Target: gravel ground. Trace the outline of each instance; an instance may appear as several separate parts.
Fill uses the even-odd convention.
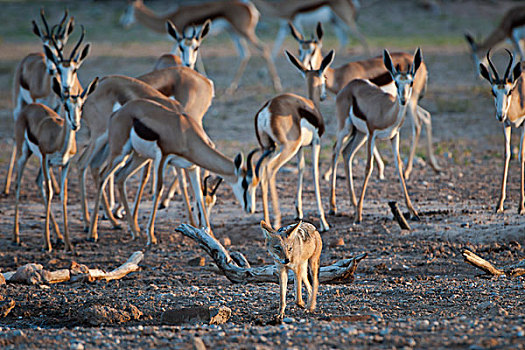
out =
[[[100,221],[99,243],[85,242],[80,217],[78,174],[74,166],[70,174],[70,230],[79,256],[71,256],[58,249],[51,253],[41,252],[43,209],[34,184],[38,163],[30,161],[23,183],[21,201],[21,247],[10,244],[13,226],[14,196],[0,196],[0,271],[7,272],[29,262],[41,263],[48,271],[70,267],[72,261],[108,271],[122,264],[134,251],[143,250],[145,257],[140,270],[118,281],[27,286],[19,284],[0,285],[0,302],[13,298],[17,304],[6,317],[0,317],[0,349],[51,348],[78,349],[113,348],[220,348],[412,348],[525,349],[524,278],[479,278],[480,271],[464,262],[460,252],[465,247],[501,267],[525,259],[525,220],[516,214],[519,196],[519,165],[516,158],[511,163],[505,214],[493,213],[499,193],[503,156],[503,135],[495,117],[488,84],[474,79],[472,66],[461,38],[465,27],[486,35],[498,17],[514,3],[505,1],[497,4],[472,2],[443,3],[442,14],[435,16],[405,0],[366,6],[359,20],[377,53],[386,45],[393,49],[411,50],[421,45],[430,74],[429,87],[422,105],[432,113],[436,154],[445,171],[436,175],[425,163],[426,152],[421,150],[407,188],[421,216],[421,222],[410,222],[413,231],[402,231],[392,219],[387,202],[403,200],[387,143],[379,145],[387,163],[385,181],[372,178],[368,188],[361,225],[352,225],[353,210],[342,178],[338,180],[338,215],[326,217],[332,229],[323,235],[322,266],[365,252],[369,256],[360,263],[353,284],[320,286],[317,309],[312,315],[294,305],[292,287],[289,291],[285,322],[276,326],[272,321],[278,306],[278,284],[242,285],[230,283],[224,276],[215,273],[213,262],[196,243],[173,230],[186,219],[179,196],[167,210],[159,211],[155,229],[160,244],[146,249],[144,239],[132,241],[126,230],[111,230],[107,221]],[[253,115],[273,93],[260,58],[254,56],[235,96],[221,96],[234,70],[231,44],[226,37],[208,38],[203,47],[204,61],[217,89],[217,96],[205,119],[205,126],[219,149],[229,156],[254,147]],[[97,75],[116,74],[139,75],[151,69],[156,57],[171,47],[164,38],[137,27],[127,33],[115,25],[123,4],[100,1],[83,8],[75,1],[67,4],[79,23],[85,23],[94,49],[79,73],[83,83]],[[6,25],[0,55],[0,179],[5,177],[12,136],[10,88],[15,64],[30,50],[40,50],[34,39],[17,26],[22,4],[7,1],[1,18]],[[254,215],[243,215],[228,185],[222,185],[212,219],[215,234],[232,251],[241,251],[254,267],[272,263],[258,225],[263,213],[259,205]],[[190,324],[175,326],[164,325],[160,317],[165,310],[197,306],[228,306],[232,312],[229,321],[223,325]],[[296,180],[292,165],[277,176],[284,224],[292,222]],[[276,62],[285,90],[303,94],[304,87],[300,76],[281,55]],[[322,165],[325,169],[335,131],[334,97],[324,102],[322,108],[327,124],[327,136],[323,142]],[[311,175],[307,170],[305,178],[304,205],[306,220],[318,226]],[[358,192],[363,180],[364,154],[359,152],[354,167]],[[360,48],[338,52],[335,66],[361,55]],[[149,194],[141,207],[140,224],[144,228],[152,205]],[[271,40],[274,21],[260,27],[264,41]],[[59,14],[63,6],[60,2],[45,2],[47,12]],[[23,10],[36,18],[40,4],[30,2]],[[322,196],[327,206],[329,184],[322,180]],[[325,50],[337,43],[329,32]],[[192,266],[196,258],[205,258],[205,266]],[[86,139],[87,130],[80,130],[80,143]],[[404,136],[401,150],[406,154],[408,144]],[[53,207],[59,219],[60,203],[56,201]],[[169,6],[155,2],[150,6],[160,9]],[[393,16],[385,18],[385,5]],[[136,179],[128,187],[133,195]]]

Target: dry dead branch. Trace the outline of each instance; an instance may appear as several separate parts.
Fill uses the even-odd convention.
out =
[[[408,223],[403,214],[400,210],[397,204],[397,202],[393,201],[389,201],[388,204],[395,219],[401,228],[401,229],[406,230],[411,230],[411,228]]]
[[[269,282],[278,283],[277,271],[275,265],[269,265],[256,267],[242,266],[244,262],[239,265],[236,261],[247,261],[245,257],[239,258],[243,254],[237,253],[237,259],[233,260],[229,253],[217,239],[211,236],[203,229],[198,229],[192,226],[186,224],[182,224],[175,230],[197,242],[213,259],[215,263],[223,274],[233,283],[262,283]],[[348,283],[353,281],[354,277],[354,273],[360,261],[364,259],[368,254],[364,253],[352,258],[340,260],[331,265],[320,268],[319,281],[323,283]],[[290,279],[294,275],[290,272]]]
[[[525,275],[525,260],[521,260],[519,263],[512,265],[507,266],[502,269],[499,269],[486,260],[480,257],[467,249],[463,249],[462,254],[466,262],[484,271],[488,275],[496,276],[505,275],[509,277],[514,277],[518,276]]]
[[[103,279],[107,281],[115,279],[119,279],[139,269],[138,263],[142,260],[144,256],[142,252],[138,251],[133,253],[129,259],[121,266],[109,272],[98,269],[90,269],[83,265],[73,262],[71,268],[54,271],[46,271],[41,264],[27,264],[20,267],[15,271],[6,272],[2,274],[6,281],[10,283],[39,284],[49,284],[69,281],[73,282],[84,281],[90,282]]]

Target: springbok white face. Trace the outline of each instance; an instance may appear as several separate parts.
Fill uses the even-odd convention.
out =
[[[206,36],[210,29],[211,21],[207,20],[198,31],[193,27],[189,30],[184,30],[182,36],[172,22],[168,20],[166,23],[168,33],[175,39],[177,43],[174,47],[173,52],[178,47],[180,53],[180,57],[183,65],[192,69],[194,69],[198,54],[198,50],[204,37]]]
[[[58,58],[49,46],[44,45],[44,52],[47,60],[53,62],[56,68],[63,89],[69,91],[76,81],[76,77],[77,71],[89,53],[90,47],[89,43],[85,45],[81,52],[77,54],[78,49],[80,46],[85,34],[84,28],[82,28],[82,33],[80,39],[72,51],[69,59],[65,59],[57,44],[53,40],[53,46],[58,54]]]
[[[492,87],[492,93],[495,99],[496,117],[500,122],[505,122],[508,117],[508,113],[512,100],[512,95],[518,79],[521,74],[521,64],[519,61],[514,68],[512,74],[509,74],[511,70],[513,62],[513,56],[510,51],[506,50],[509,56],[509,62],[503,78],[501,80],[498,73],[490,58],[490,49],[486,57],[490,67],[495,75],[491,75],[486,65],[482,63],[479,66],[481,76],[489,81]]]
[[[396,68],[395,68],[388,50],[384,50],[383,59],[384,57],[384,63],[386,68],[390,73],[396,86],[398,99],[399,103],[403,106],[410,100],[412,93],[413,82],[416,74],[422,62],[422,56],[420,48],[418,48],[415,53],[412,65],[410,67],[407,72],[401,72]]]
[[[243,157],[242,153],[238,154],[234,159],[235,173],[237,179],[235,183],[230,183],[235,196],[243,208],[244,212],[254,214],[256,205],[255,201],[256,197],[256,188],[258,183],[254,175],[252,160],[253,156],[258,150],[253,150],[248,155],[246,165],[243,164]]]
[[[58,55],[58,51],[62,50],[74,28],[74,21],[73,16],[66,22],[68,15],[67,9],[60,23],[53,26],[50,31],[43,8],[40,13],[43,25],[42,30],[34,20],[32,21],[33,27],[33,33],[40,38],[44,46],[45,51],[45,45],[49,47],[55,55]],[[57,71],[54,62],[46,57],[46,67],[49,75],[55,75]],[[54,40],[56,43],[56,48],[53,44]]]
[[[68,124],[73,131],[78,131],[80,128],[80,123],[82,107],[88,95],[92,93],[95,89],[98,83],[98,77],[93,80],[89,85],[81,94],[77,95],[71,95],[69,90],[64,90],[59,82],[56,77],[53,77],[53,83],[52,87],[54,92],[58,95],[61,100],[65,110],[66,118],[65,118]]]
[[[301,73],[305,79],[307,84],[308,94],[310,98],[315,99],[317,95],[322,102],[326,97],[326,82],[325,71],[330,65],[333,61],[335,55],[332,49],[323,59],[320,65],[320,68],[315,70],[308,69],[292,54],[286,50],[285,52],[288,59]]]
[[[316,30],[316,38],[312,37],[309,39],[304,39],[304,37],[295,27],[290,21],[289,25],[292,35],[296,40],[299,44],[299,59],[306,68],[313,69],[319,67],[321,63],[320,59],[322,56],[321,52],[322,48],[322,43],[323,31],[321,22],[318,22]]]

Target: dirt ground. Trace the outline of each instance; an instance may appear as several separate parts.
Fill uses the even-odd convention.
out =
[[[467,30],[485,37],[504,12],[518,2],[506,1],[442,1],[440,14],[433,14],[412,1],[365,1],[358,21],[375,55],[385,48],[411,51],[420,45],[429,71],[428,91],[420,104],[432,113],[435,152],[444,171],[437,175],[425,162],[427,154],[421,141],[413,174],[408,182],[409,192],[422,220],[410,223],[413,231],[401,231],[389,212],[388,201],[404,202],[387,141],[379,144],[387,165],[383,182],[373,176],[367,191],[362,225],[353,225],[353,211],[340,167],[337,193],[340,215],[326,217],[332,229],[322,235],[324,245],[321,266],[365,252],[370,255],[359,265],[354,283],[343,285],[320,285],[317,311],[311,315],[293,304],[293,292],[289,287],[285,324],[270,324],[279,304],[277,284],[245,285],[231,284],[225,277],[211,272],[213,263],[196,243],[173,230],[187,219],[178,196],[168,210],[158,211],[155,230],[160,244],[147,248],[143,239],[132,241],[126,229],[113,231],[107,221],[101,221],[98,243],[87,242],[82,228],[79,200],[78,174],[74,165],[70,174],[69,197],[70,228],[78,257],[57,249],[50,253],[41,252],[44,211],[34,183],[38,165],[35,158],[29,163],[23,182],[21,201],[21,246],[12,245],[14,195],[0,197],[0,271],[7,272],[29,262],[41,263],[49,271],[69,267],[72,261],[107,270],[122,264],[134,251],[141,250],[146,254],[140,270],[119,281],[28,286],[17,284],[0,285],[0,299],[15,299],[16,307],[0,321],[0,348],[194,348],[201,338],[207,348],[406,348],[525,348],[524,278],[479,278],[479,271],[464,262],[459,250],[466,247],[501,267],[524,259],[525,219],[517,214],[519,194],[518,132],[513,137],[513,150],[504,215],[493,213],[499,196],[504,146],[502,128],[496,120],[488,83],[477,79],[462,34]],[[117,25],[124,7],[122,2],[47,1],[43,3],[2,2],[0,14],[0,178],[4,179],[12,141],[11,85],[16,63],[28,53],[42,50],[39,42],[31,32],[30,20],[36,18],[42,5],[54,24],[66,6],[79,24],[84,24],[93,49],[78,75],[84,84],[96,76],[115,74],[137,76],[151,70],[157,56],[171,49],[171,41],[136,24],[129,32]],[[241,150],[246,153],[256,145],[252,118],[263,103],[274,94],[261,58],[254,53],[235,96],[223,95],[238,60],[225,33],[205,39],[201,51],[208,75],[215,82],[216,96],[203,124],[220,151],[232,157]],[[213,231],[220,240],[230,239],[229,251],[241,251],[253,265],[271,264],[259,226],[262,215],[260,200],[255,215],[244,215],[227,184],[221,186],[212,218]],[[180,326],[163,325],[160,314],[167,309],[200,306],[227,306],[233,311],[230,320],[224,325],[189,324]],[[296,179],[293,160],[287,170],[277,175],[283,223],[293,222]],[[323,138],[322,169],[326,169],[336,129],[334,95],[321,104],[328,130]],[[304,94],[304,81],[294,68],[281,55],[275,62],[285,90]],[[306,172],[304,193],[305,220],[319,225],[310,171]],[[337,51],[334,66],[366,56],[353,40],[350,47]],[[257,34],[270,46],[277,29],[274,18],[260,22]],[[361,151],[354,162],[355,180],[359,192],[363,179],[364,155]],[[140,224],[144,228],[152,205],[149,194],[141,207]],[[93,310],[111,308],[117,316],[98,319]],[[333,33],[328,27],[324,50],[338,46]],[[324,206],[328,211],[329,184],[321,181]],[[409,129],[405,127],[402,133],[402,152],[407,154]],[[157,11],[169,9],[169,3],[157,1],[148,4]],[[190,259],[205,257],[207,267],[190,266]],[[494,62],[503,69],[507,58],[498,51]],[[80,142],[87,140],[87,127],[80,130]],[[52,209],[61,217],[58,195]],[[285,46],[296,51],[293,40],[288,37]],[[136,180],[131,180],[130,197],[134,194]],[[90,204],[93,200],[94,185],[90,182]]]

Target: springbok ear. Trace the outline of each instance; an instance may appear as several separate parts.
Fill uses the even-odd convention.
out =
[[[292,35],[296,40],[300,42],[301,41],[304,39],[302,34],[297,30],[291,21],[289,21],[288,24],[289,27]]]
[[[42,35],[38,26],[37,24],[33,19],[32,23],[33,27],[33,33],[40,38],[42,38]]]
[[[53,77],[52,86],[52,88],[56,95],[60,97],[61,99],[62,95],[62,89],[60,84],[57,78],[55,77]]]
[[[316,29],[317,40],[320,42],[322,39],[324,32],[323,33],[322,23],[318,21]]]
[[[485,64],[481,63],[479,65],[480,71],[480,75],[487,80],[492,84],[493,79],[492,78],[488,69]]]
[[[169,20],[167,20],[166,23],[167,32],[177,41],[181,41],[183,38],[181,34],[180,35],[174,24]]]
[[[87,43],[84,47],[82,51],[77,55],[74,60],[77,64],[77,68],[81,66],[83,62],[87,57],[90,51],[91,44],[89,43]]]
[[[211,20],[209,19],[207,20],[206,20],[204,24],[203,24],[199,33],[199,39],[202,40],[209,32],[211,25]]]
[[[271,237],[275,232],[275,230],[268,224],[263,220],[261,220],[260,225],[262,231],[267,239],[271,238]]]
[[[302,223],[302,220],[300,220],[296,225],[291,227],[286,233],[286,235],[288,238],[292,238],[297,234],[300,227]]]
[[[390,55],[388,51],[388,50],[385,49],[383,53],[383,58],[384,64],[387,70],[393,75],[397,74],[396,73],[396,69],[395,69]]]
[[[324,72],[332,63],[335,57],[335,54],[334,50],[331,50],[323,59],[321,63],[319,71],[322,72]]]
[[[97,87],[99,79],[97,76],[82,93],[80,97],[85,98],[95,91],[96,87]]]
[[[58,60],[57,58],[47,44],[44,44],[44,53],[47,59],[54,63],[56,65]]]
[[[413,63],[411,69],[412,75],[415,75],[421,64],[423,59],[422,60],[422,56],[421,49],[418,47],[414,55]]]
[[[476,46],[476,45],[475,41],[471,34],[467,32],[467,33],[464,34],[466,40],[471,47],[472,48],[474,49]]]
[[[285,50],[285,53],[289,61],[304,75],[304,74],[308,69],[292,54],[287,50]]]
[[[522,73],[522,63],[520,62],[518,62],[515,66],[512,73],[513,77],[513,81],[515,84],[518,78],[519,78]]]
[[[238,153],[234,160],[235,171],[237,174],[239,173],[242,166],[243,160],[243,155],[242,153]]]

